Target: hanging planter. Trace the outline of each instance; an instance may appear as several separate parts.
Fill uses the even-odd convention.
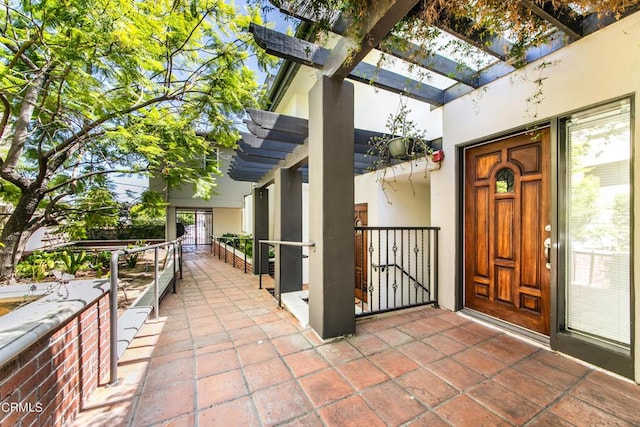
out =
[[[393,157],[400,160],[406,160],[417,157],[414,149],[415,147],[414,141],[408,138],[404,137],[397,137],[389,140],[388,143],[389,154]]]
[[[411,160],[415,160],[421,157],[430,156],[433,151],[428,141],[425,137],[425,132],[417,128],[417,124],[407,117],[411,110],[406,105],[404,101],[401,101],[398,112],[389,116],[387,120],[388,135],[372,138],[369,142],[369,149],[367,154],[373,158],[372,169],[377,169],[379,170],[388,166],[392,163],[392,159],[396,159],[402,161]]]
[[[396,114],[390,114],[387,121],[388,134],[371,138],[367,155],[372,157],[370,169],[378,171],[378,179],[382,184],[382,189],[386,196],[387,186],[395,190],[392,182],[395,182],[395,171],[392,166],[398,162],[406,162],[404,167],[409,167],[408,180],[413,189],[413,169],[423,163],[425,178],[430,170],[434,170],[439,168],[442,157],[442,151],[434,151],[425,135],[425,131],[418,128],[416,123],[408,118],[410,111],[405,101],[401,100]],[[392,179],[388,181],[387,176],[388,170],[393,174]],[[417,162],[422,158],[427,158],[424,162]]]

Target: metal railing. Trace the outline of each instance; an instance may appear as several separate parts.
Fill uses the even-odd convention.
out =
[[[159,249],[166,247],[168,252],[170,249],[173,257],[172,269],[173,293],[176,293],[177,272],[182,280],[182,243],[181,238],[173,241],[151,245],[124,249],[113,251],[111,257],[110,280],[110,376],[109,386],[117,384],[117,369],[118,353],[117,349],[118,337],[118,281],[119,268],[118,261],[121,256],[143,252],[150,250],[154,250],[154,278],[153,287],[154,291],[153,304],[153,309],[156,320],[159,316],[159,302],[160,298],[159,285]]]
[[[355,227],[356,239],[356,278],[356,297],[358,301],[356,308],[356,316],[360,317],[379,313],[428,304],[438,305],[438,235],[439,227],[364,227]]]
[[[247,273],[247,254],[244,250],[240,249],[241,245],[235,243],[243,243],[246,248],[246,241],[252,241],[254,237],[243,237],[239,236],[235,237],[219,237],[211,236],[214,244],[217,243],[218,245],[218,259],[221,260],[223,255],[221,255],[223,244],[224,246],[224,262],[227,263],[227,253],[230,252],[231,256],[232,264],[235,269],[236,265],[236,256],[237,258],[236,250],[240,251],[243,255],[244,259],[244,273]],[[228,248],[230,242],[232,242],[231,245],[233,249],[231,252]]]
[[[259,289],[262,289],[262,264],[260,259],[260,255],[262,251],[262,245],[267,245],[276,247],[276,254],[279,252],[277,247],[282,246],[305,247],[315,247],[315,242],[300,242],[288,241],[266,240],[259,240],[259,247],[257,253],[257,257],[259,281]],[[278,292],[278,305],[281,306],[282,305],[281,292]],[[276,256],[276,262],[280,261],[278,256]]]

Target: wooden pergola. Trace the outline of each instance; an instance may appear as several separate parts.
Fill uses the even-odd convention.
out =
[[[433,108],[441,106],[507,75],[516,70],[508,54],[514,43],[477,25],[470,19],[453,18],[445,14],[434,25],[464,43],[471,45],[494,59],[488,66],[477,70],[437,52],[424,52],[423,48],[410,41],[390,42],[399,35],[390,34],[395,25],[406,17],[418,14],[422,5],[422,0],[385,0],[374,2],[375,6],[361,25],[363,31],[359,41],[348,37],[349,18],[336,11],[319,12],[310,8],[304,0],[296,2],[278,2],[278,7],[281,12],[311,24],[323,18],[330,21],[330,31],[340,37],[335,47],[330,50],[301,38],[286,35],[262,26],[252,24],[250,29],[257,43],[269,53],[285,60],[317,69],[328,78],[339,80],[345,79],[372,85],[377,88],[430,104]],[[306,165],[308,126],[307,120],[277,114],[265,111],[249,110],[248,133],[243,134],[229,171],[231,178],[241,181],[259,182],[260,186],[272,181],[274,172],[278,167],[301,168],[304,182],[308,182],[308,173]],[[638,10],[638,4],[620,16],[580,13],[575,9],[554,7],[551,1],[542,2],[519,0],[520,5],[550,24],[555,29],[549,32],[546,45],[528,47],[521,59],[521,66],[536,61]],[[361,60],[374,49],[412,65],[425,72],[437,74],[450,80],[451,84],[443,89]],[[354,174],[360,174],[369,170],[370,162],[366,157],[369,140],[380,133],[356,129],[354,135]],[[433,148],[440,148],[437,141]]]

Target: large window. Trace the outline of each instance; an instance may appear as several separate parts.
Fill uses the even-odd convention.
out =
[[[566,234],[565,269],[565,330],[629,349],[631,339],[630,322],[631,246],[631,110],[630,101],[626,100],[574,115],[562,122],[566,155],[565,207]]]

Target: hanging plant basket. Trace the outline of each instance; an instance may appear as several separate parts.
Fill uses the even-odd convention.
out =
[[[392,139],[388,142],[388,146],[389,152],[394,158],[401,160],[405,160],[415,157],[415,146],[414,141],[408,138],[404,137],[397,137]]]

